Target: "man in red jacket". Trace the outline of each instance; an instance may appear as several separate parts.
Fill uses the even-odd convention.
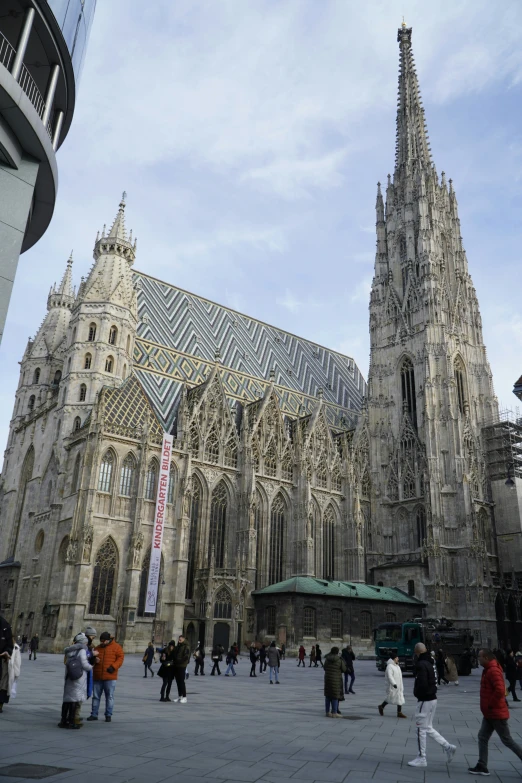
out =
[[[510,749],[522,760],[522,748],[515,743],[511,736],[508,725],[509,711],[505,696],[505,684],[503,671],[494,654],[491,650],[485,649],[479,651],[479,662],[484,670],[482,674],[480,693],[480,707],[484,718],[478,735],[479,753],[479,760],[475,768],[468,768],[469,774],[486,776],[490,775],[487,765],[488,757],[488,741],[495,730],[498,734],[503,744]]]

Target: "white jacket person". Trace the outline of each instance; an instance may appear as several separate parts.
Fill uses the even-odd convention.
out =
[[[21,653],[19,645],[15,642],[8,666],[8,695],[13,698],[15,698],[17,690],[17,682],[21,669]]]
[[[385,678],[387,689],[386,702],[394,705],[401,706],[405,703],[402,673],[400,666],[391,657],[387,663]]]

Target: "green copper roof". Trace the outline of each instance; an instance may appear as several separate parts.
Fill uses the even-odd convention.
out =
[[[379,587],[362,583],[352,583],[341,581],[328,581],[310,577],[297,576],[255,591],[252,595],[265,595],[281,593],[294,593],[324,595],[335,597],[352,598],[367,600],[392,602],[409,604],[419,606],[424,606],[423,602],[408,595],[398,588],[386,587]]]

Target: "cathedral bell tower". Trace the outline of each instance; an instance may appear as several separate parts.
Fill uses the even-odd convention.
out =
[[[498,412],[483,338],[479,307],[462,242],[456,197],[451,181],[442,173],[440,180],[433,162],[411,45],[412,30],[404,25],[397,31],[400,55],[395,166],[393,180],[389,174],[384,200],[379,182],[376,205],[376,256],[370,303],[371,354],[368,387],[368,416],[372,470],[372,546],[367,549],[367,580],[397,586],[427,602],[427,616],[444,616],[494,636],[491,573],[498,570],[481,435],[482,427]]]

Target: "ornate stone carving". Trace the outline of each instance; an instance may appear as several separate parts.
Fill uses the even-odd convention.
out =
[[[94,528],[92,524],[89,524],[85,526],[83,534],[83,540],[82,561],[90,564],[92,547],[94,535]]]

